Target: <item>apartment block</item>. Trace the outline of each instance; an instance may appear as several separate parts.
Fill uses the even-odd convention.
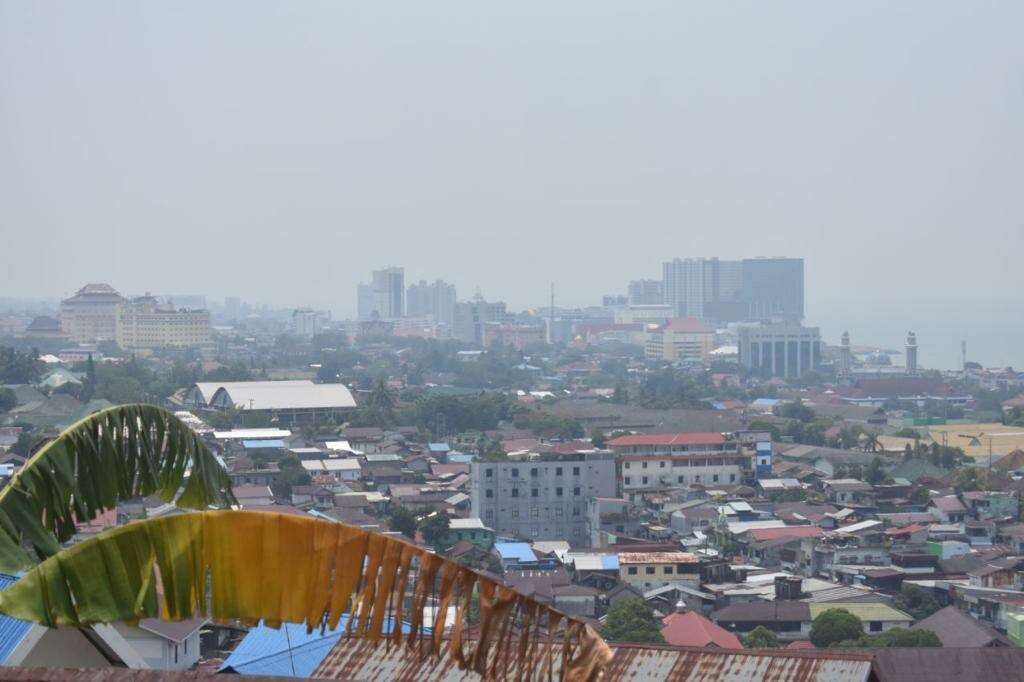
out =
[[[617,457],[619,474],[621,478],[623,494],[627,495],[695,484],[709,487],[740,483],[746,473],[751,471],[751,455],[739,441],[727,439],[723,434],[714,432],[627,435],[608,441],[607,445]]]

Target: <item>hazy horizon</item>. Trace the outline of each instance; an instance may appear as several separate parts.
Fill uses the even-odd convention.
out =
[[[1020,307],[1012,298],[1022,286],[1024,121],[1024,5],[1019,3],[871,2],[843,5],[799,2],[686,5],[671,2],[484,5],[468,2],[353,6],[252,2],[145,4],[106,2],[49,4],[0,1],[0,222],[2,234],[0,297],[62,297],[90,281],[105,281],[125,292],[203,293],[355,313],[355,285],[380,266],[403,265],[407,281],[441,278],[455,283],[462,299],[477,289],[518,309],[545,303],[553,280],[560,305],[592,304],[637,278],[660,278],[661,262],[676,257],[804,257],[808,319],[830,336],[846,320],[887,339],[899,327],[941,332],[942,364],[963,335],[989,330],[978,346],[1022,366]],[[922,337],[922,364],[931,353]]]

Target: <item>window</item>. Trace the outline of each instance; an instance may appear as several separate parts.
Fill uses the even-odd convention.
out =
[[[644,469],[648,468],[648,463],[649,462],[645,461],[643,462],[642,463],[642,468]]]
[[[637,573],[637,567],[629,567],[628,566],[627,571],[629,575],[636,575]]]
[[[687,572],[688,570],[688,565],[686,564],[677,564],[676,568],[676,572],[679,574],[683,574]]]
[[[530,510],[530,514],[531,518],[539,518],[539,507],[535,506],[531,506]]]
[[[631,468],[631,464],[630,462],[626,462],[623,467],[627,469]]]
[[[556,468],[555,472],[556,476],[562,476],[563,474],[563,468],[561,467],[556,467]]]
[[[492,520],[493,518],[493,510],[486,510],[485,515],[485,516],[488,520]]]
[[[694,477],[694,482],[700,482],[701,478],[699,474],[696,474]]]
[[[643,484],[647,484],[648,482],[648,478],[647,476],[643,476],[642,478],[642,482]]]
[[[647,566],[649,567],[645,567],[645,573],[648,575],[654,575],[655,573],[655,567],[651,566]]]
[[[714,476],[713,474],[713,482],[719,482],[719,475],[715,474]]]
[[[512,477],[514,478],[518,478],[519,473],[518,469],[512,469],[511,472]]]
[[[624,476],[624,481],[625,485],[630,485],[631,483],[631,477],[627,476],[625,478]]]
[[[734,474],[730,474],[730,482],[735,482],[736,479],[736,475]]]
[[[581,488],[579,487],[574,487],[573,491],[573,495],[576,496],[580,496],[581,492]]]
[[[681,475],[677,477],[677,482],[680,483],[685,483],[685,477]]]
[[[518,490],[517,488],[513,488],[511,491],[511,496],[514,497],[518,497]]]
[[[539,489],[537,488],[532,488],[531,491],[531,497],[535,498],[539,496]]]
[[[674,573],[674,567],[670,565],[668,565],[663,567],[663,573],[669,575]]]
[[[665,463],[666,462],[663,461],[659,462],[659,468],[665,468]]]
[[[555,509],[555,516],[558,517],[563,517],[564,513],[564,509],[561,505],[557,505],[554,509]]]
[[[485,497],[489,499],[494,497],[493,496],[493,490],[491,489],[486,489],[485,492]]]
[[[518,507],[514,507],[511,511],[511,515],[514,519],[519,517],[519,511]]]
[[[573,467],[573,475],[575,476],[579,476],[580,474],[580,467]]]
[[[562,497],[563,495],[563,488],[561,487],[556,487],[555,491],[557,497]]]
[[[581,512],[581,511],[579,506],[574,506],[573,509],[573,516],[579,516]]]
[[[485,475],[488,479],[493,477],[493,470],[492,468],[489,468],[485,469]]]
[[[538,477],[539,473],[539,471],[537,467],[533,467],[530,469],[530,473],[531,477]]]
[[[871,632],[881,632],[883,629],[883,623],[880,621],[871,621],[869,626]]]

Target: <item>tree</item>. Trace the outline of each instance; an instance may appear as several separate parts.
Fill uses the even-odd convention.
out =
[[[446,511],[440,511],[425,517],[419,524],[419,529],[423,536],[425,542],[430,546],[439,549],[444,542],[449,530],[450,524],[450,519]]]
[[[868,465],[864,473],[864,480],[868,483],[875,485],[882,483],[886,476],[881,458],[877,456],[875,456]]]
[[[911,630],[897,627],[876,635],[869,635],[863,634],[856,639],[839,642],[837,646],[841,648],[883,648],[898,647],[902,648],[913,647],[943,647],[942,642],[934,632],[929,630]]]
[[[591,433],[591,443],[595,448],[602,449],[604,448],[607,442],[607,438],[603,430],[599,428],[594,428]]]
[[[913,617],[915,621],[923,619],[931,615],[940,609],[940,605],[930,592],[916,585],[903,583],[899,592],[893,599],[893,606],[898,609],[907,613]]]
[[[781,404],[774,409],[774,413],[778,416],[790,419],[794,419],[806,423],[813,421],[816,417],[815,412],[798,399],[798,400]]]
[[[96,369],[92,353],[89,353],[87,358],[86,367],[86,375],[82,386],[80,399],[85,402],[91,400],[95,393],[96,387]]]
[[[411,539],[415,537],[417,526],[417,519],[413,512],[406,508],[401,506],[396,506],[390,513],[387,519],[388,525],[392,531],[399,532]]]
[[[780,644],[776,633],[764,626],[759,625],[752,630],[743,640],[744,646],[747,648],[761,649],[766,648],[778,648]]]
[[[613,603],[608,612],[606,622],[602,630],[602,634],[607,640],[619,642],[654,643],[664,643],[664,638],[660,632],[662,625],[651,608],[642,597],[630,597],[621,599]]]
[[[368,398],[368,403],[371,407],[375,408],[385,415],[390,415],[396,406],[397,400],[393,391],[387,384],[384,378],[380,376],[376,383]]]
[[[10,410],[17,406],[17,398],[15,393],[11,389],[0,387],[0,413],[9,411]]]
[[[275,495],[279,497],[286,498],[291,496],[292,487],[298,485],[307,485],[311,482],[311,478],[309,474],[301,465],[300,461],[295,456],[288,456],[279,460],[278,464],[280,472],[271,486]]]
[[[811,642],[818,648],[824,648],[837,643],[852,640],[856,640],[864,634],[862,622],[858,617],[843,609],[831,608],[822,612],[813,620],[810,633]]]
[[[865,432],[862,441],[862,449],[866,452],[876,452],[880,446],[877,434],[870,432]]]
[[[34,350],[27,352],[21,352],[11,347],[1,347],[0,352],[0,384],[36,384],[42,372],[42,364],[38,357],[38,353]]]
[[[174,499],[180,508],[191,509],[237,504],[228,475],[199,436],[167,410],[147,405],[126,405],[98,411],[42,446],[19,473],[18,486],[9,485],[0,492],[0,518],[17,521],[0,524],[0,570],[12,572],[33,564],[31,551],[41,559],[55,554],[76,533],[76,525],[116,506],[122,500],[158,494],[165,502]],[[103,438],[94,438],[95,433],[104,434]]]

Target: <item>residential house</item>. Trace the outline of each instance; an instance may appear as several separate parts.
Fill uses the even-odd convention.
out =
[[[926,510],[933,515],[941,524],[957,524],[961,523],[965,520],[967,513],[967,509],[955,494],[931,498]]]
[[[940,639],[943,647],[965,647],[972,648],[1013,646],[1008,638],[994,629],[979,622],[954,606],[947,606],[911,626],[910,630],[921,630],[934,632]]]
[[[485,526],[480,518],[454,518],[449,520],[449,529],[442,544],[446,546],[453,545],[461,541],[469,542],[486,551],[490,551],[495,541],[495,531]]]
[[[642,590],[647,590],[667,584],[681,583],[696,587],[700,585],[700,560],[695,554],[684,552],[619,552],[620,580]]]
[[[704,647],[728,649],[742,649],[743,645],[735,634],[723,628],[701,615],[693,611],[684,610],[680,612],[672,613],[662,618],[663,627],[661,633],[667,644],[674,646]]]

